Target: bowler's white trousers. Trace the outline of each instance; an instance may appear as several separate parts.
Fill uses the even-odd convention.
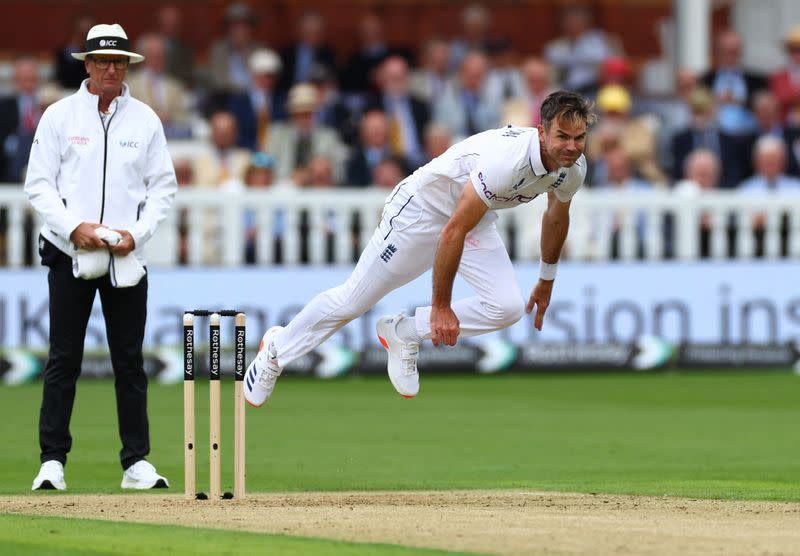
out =
[[[282,367],[312,350],[346,324],[362,315],[387,294],[416,278],[432,267],[440,233],[449,218],[428,205],[409,186],[407,191],[401,183],[387,199],[380,222],[352,273],[345,283],[321,293],[311,300],[274,339],[279,363]],[[490,332],[510,326],[523,316],[525,303],[518,288],[509,256],[494,225],[481,223],[467,235],[458,272],[474,290],[475,295],[452,303],[452,308],[460,322],[460,337],[469,337]],[[431,306],[417,307],[415,314],[416,329],[421,339],[431,339],[430,318]]]

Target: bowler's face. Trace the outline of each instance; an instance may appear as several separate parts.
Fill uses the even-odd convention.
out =
[[[561,167],[571,167],[584,152],[587,135],[587,124],[583,121],[570,121],[558,119],[550,123],[549,129],[540,124],[539,129],[540,140],[545,156]]]

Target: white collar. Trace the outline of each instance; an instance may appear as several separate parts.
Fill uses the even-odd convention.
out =
[[[88,88],[88,83],[89,79],[85,79],[82,83],[77,93],[84,102],[88,102],[96,106],[98,102],[99,96],[91,93]],[[127,84],[123,81],[121,94],[112,101],[125,102],[131,97]]]
[[[538,128],[534,128],[534,132],[530,142],[530,149],[529,156],[531,167],[535,175],[539,176],[543,176],[549,173],[546,169],[541,158],[540,144],[539,139],[539,132]]]

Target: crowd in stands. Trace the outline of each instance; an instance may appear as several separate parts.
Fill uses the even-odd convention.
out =
[[[260,44],[259,19],[248,5],[234,2],[225,10],[224,33],[209,45],[204,67],[196,63],[200,57],[181,38],[181,5],[166,4],[157,11],[152,30],[134,40],[147,61],[130,70],[127,81],[132,94],[150,105],[162,120],[169,142],[188,142],[203,147],[174,160],[180,184],[216,188],[240,185],[255,187],[392,187],[405,175],[444,151],[450,144],[476,132],[508,124],[531,126],[539,125],[539,107],[549,92],[562,88],[580,91],[596,100],[599,118],[585,150],[591,166],[587,183],[592,188],[670,189],[678,182],[681,193],[722,189],[760,191],[800,189],[800,25],[781,38],[789,63],[774,75],[762,75],[742,66],[742,37],[730,30],[713,35],[713,68],[699,75],[683,67],[676,72],[674,94],[653,98],[640,90],[636,63],[625,55],[625,41],[594,26],[590,9],[573,6],[564,7],[559,38],[542,45],[539,52],[521,54],[493,23],[490,4],[470,4],[463,9],[458,37],[432,36],[420,45],[387,43],[383,30],[388,23],[372,12],[353,23],[359,46],[352,52],[341,52],[326,31],[326,21],[312,10],[300,16],[291,45]],[[69,55],[81,49],[92,17],[77,17],[67,43],[53,55],[53,83],[39,83],[39,60],[24,55],[14,62],[14,94],[0,100],[0,182],[20,183],[37,121],[48,104],[78,87],[85,75],[84,66]]]

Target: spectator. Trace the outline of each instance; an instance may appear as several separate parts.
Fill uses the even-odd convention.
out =
[[[521,71],[525,89],[521,96],[506,101],[503,107],[503,116],[500,123],[526,127],[534,127],[540,125],[540,108],[543,101],[553,90],[551,81],[552,69],[543,59],[530,57],[523,61]]]
[[[649,105],[654,111],[658,113],[662,121],[661,131],[669,138],[675,133],[684,129],[690,125],[692,118],[692,113],[690,105],[690,96],[698,87],[699,80],[697,74],[689,68],[681,67],[675,72],[675,93],[672,97],[661,99]]]
[[[764,136],[757,141],[753,153],[755,175],[739,184],[739,190],[742,194],[755,196],[772,195],[779,193],[791,193],[795,195],[800,194],[800,179],[786,175],[787,154],[784,142],[779,138],[771,136]],[[766,249],[765,243],[766,219],[766,214],[762,213],[753,214],[752,227],[754,234],[755,246],[754,253],[756,257],[764,256]],[[788,219],[784,216],[780,225],[781,247],[781,256],[788,256]],[[796,205],[795,201],[788,206]]]
[[[283,64],[283,70],[279,84],[280,90],[287,91],[295,84],[309,81],[312,68],[315,64],[324,66],[332,70],[335,66],[335,54],[329,46],[323,44],[324,34],[324,21],[321,15],[314,11],[308,11],[302,15],[298,23],[296,40],[294,44],[280,51]]]
[[[596,87],[583,87],[584,93],[595,98],[600,90],[610,85],[615,85],[620,86],[626,89],[631,97],[633,105],[632,113],[639,114],[639,99],[634,97],[633,86],[633,70],[629,60],[625,57],[621,55],[612,55],[604,60],[600,65],[598,69],[598,78]]]
[[[424,158],[422,133],[430,118],[430,110],[427,104],[411,95],[409,91],[409,70],[407,61],[399,56],[391,56],[384,61],[379,68],[377,78],[380,93],[369,98],[366,104],[366,110],[382,109],[386,114],[389,124],[389,136],[390,146],[394,154],[408,160],[412,164],[421,164]]]
[[[673,189],[673,193],[689,202],[693,202],[698,196],[714,191],[718,188],[721,173],[719,160],[715,153],[707,149],[698,149],[691,152],[686,159],[684,171],[685,179],[677,183]],[[700,258],[708,258],[711,254],[711,242],[713,226],[713,216],[705,211],[700,217],[698,240]],[[732,254],[734,227],[729,224],[727,232],[728,252]],[[674,221],[670,218],[670,230],[674,229]]]
[[[178,219],[178,264],[185,265],[189,263],[189,219],[188,210],[184,207],[179,210]],[[195,183],[193,172],[193,164],[191,160],[187,158],[173,158],[176,180],[179,187],[193,186]]]
[[[244,182],[245,186],[258,188],[270,186],[274,184],[274,159],[268,154],[264,152],[256,152],[251,155],[250,163],[245,171],[244,178]]]
[[[676,195],[688,197],[694,197],[703,192],[709,192],[717,189],[719,185],[719,181],[721,173],[719,159],[713,151],[701,148],[693,151],[687,156],[684,167],[684,179],[674,185],[673,191]]]
[[[177,79],[186,87],[190,89],[194,86],[194,60],[192,48],[181,39],[182,23],[181,10],[175,4],[165,4],[159,9],[157,17],[157,31],[165,43],[165,70],[167,74]]]
[[[598,85],[598,69],[601,63],[613,53],[609,40],[602,31],[592,28],[592,15],[586,6],[569,6],[564,8],[561,17],[562,36],[545,46],[545,59],[560,73],[559,80],[565,89],[574,90],[589,90]]]
[[[268,152],[275,158],[275,173],[277,182],[291,179],[296,170],[305,168],[314,156],[321,155],[325,156],[333,162],[334,180],[338,182],[343,175],[344,148],[335,130],[315,123],[314,113],[319,103],[318,93],[315,87],[305,82],[292,87],[289,92],[287,106],[289,117],[288,121],[274,124],[271,129]]]
[[[334,175],[334,170],[333,161],[329,158],[323,155],[316,155],[310,162],[308,166],[309,172],[309,185],[316,187],[332,187],[336,185],[336,181]]]
[[[39,89],[39,101],[40,109],[44,112],[49,106],[73,93],[73,91],[60,88],[56,83],[49,82],[42,85]]]
[[[347,101],[339,90],[335,74],[329,69],[321,65],[316,65],[311,70],[310,81],[317,89],[319,104],[315,112],[315,119],[317,123],[331,128],[337,131],[341,140],[351,146],[357,139],[358,134],[356,118],[354,112]]]
[[[690,94],[689,98],[692,120],[688,128],[676,134],[672,139],[673,179],[682,179],[685,160],[691,151],[702,148],[712,150],[721,161],[722,172],[720,187],[726,189],[732,189],[743,179],[750,174],[749,156],[746,152],[746,143],[743,139],[721,131],[716,122],[714,98],[707,89],[699,88]]]
[[[620,192],[627,191],[633,192],[638,191],[652,190],[654,186],[646,181],[638,178],[633,175],[632,168],[632,161],[621,147],[611,150],[605,154],[606,165],[608,169],[605,183],[596,184],[596,187],[603,188],[612,188]]]
[[[139,42],[139,48],[145,58],[140,69],[133,73],[127,82],[133,95],[150,106],[160,118],[167,138],[186,138],[191,136],[188,105],[189,104],[188,93],[180,81],[166,74],[166,43],[160,35],[150,34],[142,37]]]
[[[407,170],[404,165],[404,161],[397,157],[390,156],[380,161],[374,168],[371,183],[379,188],[391,190],[396,186],[408,175]]]
[[[249,6],[239,3],[235,3],[228,6],[225,15],[226,32],[224,37],[216,40],[210,47],[209,65],[210,71],[210,83],[212,94],[211,109],[226,105],[228,95],[232,93],[240,93],[246,91],[250,84],[250,75],[248,67],[248,61],[252,53],[261,47],[254,38],[254,32],[257,22],[256,17]]]
[[[254,152],[244,175],[244,185],[249,189],[264,189],[273,186],[273,179],[274,159],[265,152]],[[245,235],[245,264],[254,264],[256,260],[258,233],[258,223],[256,210],[248,207],[243,214]],[[278,238],[280,234],[276,233],[276,248],[280,245]],[[278,232],[277,225],[274,231]]]
[[[298,187],[326,188],[336,186],[336,181],[334,175],[334,168],[333,161],[328,157],[322,154],[318,154],[313,156],[309,162],[305,166],[297,168],[292,176],[292,180]]]
[[[653,184],[666,185],[666,176],[658,163],[656,134],[644,117],[631,117],[632,101],[626,89],[618,85],[609,85],[598,91],[597,106],[601,115],[598,131],[601,127],[603,131],[589,135],[587,150],[590,159],[595,160],[600,158],[601,143],[613,133],[618,139],[619,146],[630,160],[637,175]],[[597,184],[597,178],[604,178],[595,174],[592,181]]]
[[[385,41],[383,26],[381,19],[373,13],[367,13],[361,20],[358,27],[358,35],[359,45],[357,49],[349,58],[342,72],[342,89],[348,93],[359,95],[363,95],[376,89],[374,78],[374,71],[391,52]]]
[[[587,147],[585,154],[589,163],[587,179],[587,183],[593,188],[594,184],[605,183],[608,178],[608,174],[606,166],[606,155],[613,150],[622,148],[622,129],[615,125],[608,125],[604,122],[595,125],[587,141]]]
[[[800,125],[800,25],[796,25],[788,32],[784,39],[784,47],[789,59],[787,66],[770,77],[769,87],[781,103],[782,116],[785,121],[793,125]]]
[[[524,94],[525,88],[519,67],[517,54],[510,40],[506,38],[489,40],[487,48],[490,68],[487,78],[487,87],[490,96],[505,101],[511,98],[518,98]]]
[[[392,151],[389,144],[389,125],[385,113],[380,110],[371,110],[364,114],[360,123],[360,138],[359,143],[352,151],[346,163],[346,185],[363,187],[373,183],[374,168],[384,159],[392,155]]]
[[[676,83],[675,92],[676,96],[684,102],[688,108],[690,96],[693,91],[698,88],[699,81],[696,72],[688,68],[678,68],[676,75]],[[687,112],[687,125],[690,118],[689,112]]]
[[[787,191],[800,192],[800,179],[786,175],[787,156],[785,144],[782,139],[771,136],[763,136],[756,141],[753,153],[753,159],[755,171],[755,175],[743,181],[739,186],[740,191],[750,193],[757,193]]]
[[[426,102],[430,105],[445,92],[450,76],[450,51],[448,43],[440,38],[432,38],[425,42],[422,64],[420,68],[412,70],[409,85],[410,92],[418,98]]]
[[[13,68],[14,93],[10,96],[0,100],[0,144],[3,150],[0,160],[0,175],[3,182],[18,182],[22,181],[37,126],[42,114],[39,96],[39,64],[34,58],[25,56],[15,60]]]
[[[662,167],[669,168],[673,167],[671,148],[672,139],[677,133],[686,129],[691,123],[692,115],[689,100],[690,94],[698,87],[698,78],[696,73],[688,68],[678,68],[675,75],[675,94],[671,97],[656,99],[651,102],[644,103],[648,109],[657,114],[660,120],[658,131],[659,157]]]
[[[261,48],[254,51],[247,62],[251,76],[251,82],[246,91],[230,95],[228,99],[228,108],[235,116],[238,128],[237,145],[250,150],[264,149],[268,144],[270,128],[275,121],[285,119],[284,95],[277,91],[277,82],[281,67],[281,60],[273,50]]]
[[[230,112],[222,111],[214,113],[210,119],[210,128],[211,150],[198,156],[194,162],[193,174],[197,185],[203,187],[218,187],[232,183],[243,183],[244,173],[250,159],[249,151],[236,146],[237,126],[235,118]]]
[[[469,52],[476,51],[487,55],[488,50],[492,20],[491,14],[485,6],[479,3],[470,3],[462,10],[460,23],[462,35],[451,42],[450,48],[451,68],[459,68]]]
[[[734,134],[745,134],[751,132],[754,126],[753,118],[749,109],[754,93],[768,86],[764,77],[744,69],[741,62],[742,50],[742,40],[735,31],[726,31],[718,35],[715,46],[715,68],[702,76],[701,83],[713,93],[717,103],[719,125],[722,131]]]
[[[200,188],[238,188],[242,185],[245,171],[250,161],[250,151],[236,147],[237,128],[235,117],[229,112],[221,111],[213,114],[210,119],[210,127],[211,149],[195,158],[192,172],[195,180],[195,185]],[[202,210],[203,214],[201,235],[202,239],[202,250],[200,258],[204,264],[219,264],[222,259],[221,217],[218,209],[207,208]]]
[[[605,156],[605,165],[607,169],[607,175],[606,182],[599,184],[598,188],[611,190],[626,195],[639,194],[653,190],[651,184],[633,176],[630,159],[622,148],[617,148],[609,151]],[[608,226],[611,231],[611,258],[616,259],[620,257],[621,243],[622,239],[620,233],[627,213],[623,209],[607,214],[610,221],[605,223],[599,222],[598,225]],[[644,212],[640,212],[635,215],[636,241],[636,251],[638,257],[642,257],[644,253],[644,236],[647,223]],[[606,237],[599,231],[593,236],[598,237]]]
[[[800,168],[798,164],[798,155],[800,155],[800,131],[797,127],[785,124],[781,116],[781,109],[778,101],[774,94],[767,90],[763,90],[756,93],[753,98],[753,111],[756,123],[756,130],[749,138],[749,144],[746,152],[752,152],[755,144],[759,137],[767,135],[781,139],[784,143],[787,155],[787,174],[794,176],[800,175]]]
[[[428,162],[441,155],[452,145],[452,136],[449,130],[445,125],[435,122],[431,122],[427,127],[425,131],[425,146],[426,160]]]
[[[499,99],[490,97],[486,90],[486,78],[488,70],[488,60],[485,55],[478,52],[471,52],[464,58],[458,77],[434,105],[433,111],[435,120],[444,124],[449,128],[457,140],[485,130],[499,126],[500,112]]]
[[[195,185],[193,162],[187,158],[178,158],[174,160],[174,165],[177,182],[180,187]]]
[[[337,225],[336,214],[331,208],[323,211],[321,222],[316,221],[314,211],[310,210],[301,210],[299,220],[300,242],[300,262],[305,263],[310,262],[312,228],[316,225],[320,225],[324,229],[325,241],[325,262],[329,264],[334,261],[334,248]],[[292,182],[298,187],[319,189],[335,187],[334,167],[333,162],[328,156],[321,154],[315,154],[311,159],[308,164],[295,170],[292,177]]]
[[[598,78],[601,86],[614,85],[620,85],[630,90],[633,72],[630,62],[624,55],[611,55],[600,64]]]
[[[64,91],[54,83],[46,83],[38,89],[39,111],[43,114],[47,107],[75,91]],[[0,208],[0,261],[8,262],[6,247],[6,234],[8,230],[8,211],[4,208]],[[26,211],[22,224],[24,237],[34,237],[34,229],[36,225],[31,211]],[[35,246],[30,243],[26,243],[23,250],[23,261],[26,266],[32,266],[36,257],[34,252]],[[18,153],[14,156],[24,158],[17,161],[14,165],[21,164],[20,177],[23,182],[28,160],[27,154]],[[13,116],[13,106],[7,106],[11,112],[8,116],[10,120]],[[0,99],[0,111],[4,104]],[[0,182],[4,181],[0,173]],[[4,144],[0,137],[0,145]],[[0,163],[0,169],[4,165]],[[0,118],[4,117],[0,113]]]
[[[78,88],[87,76],[84,65],[71,55],[82,50],[88,31],[94,24],[94,17],[83,13],[74,19],[70,34],[66,44],[55,52],[54,72],[56,81],[62,88],[74,90]]]

